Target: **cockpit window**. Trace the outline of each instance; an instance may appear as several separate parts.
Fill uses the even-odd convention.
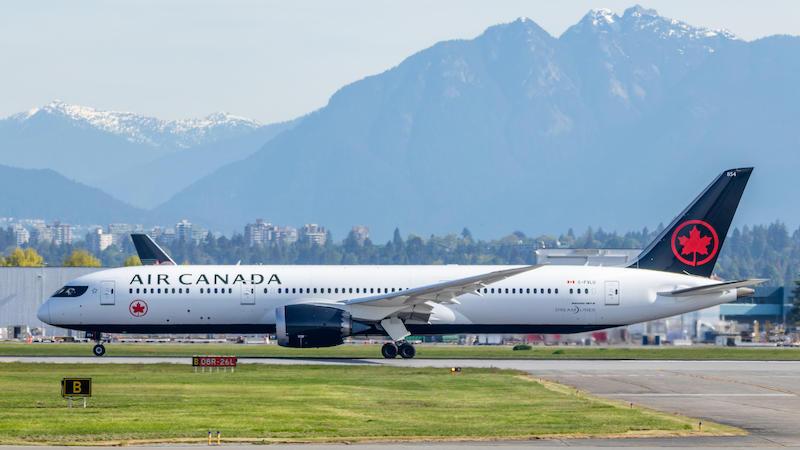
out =
[[[89,286],[65,286],[56,292],[52,297],[78,297],[84,294],[87,290]]]

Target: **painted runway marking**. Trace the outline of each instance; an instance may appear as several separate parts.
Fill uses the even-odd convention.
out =
[[[797,395],[786,393],[764,393],[760,394],[756,393],[751,394],[743,393],[598,393],[598,395],[615,396],[642,397],[797,397]]]

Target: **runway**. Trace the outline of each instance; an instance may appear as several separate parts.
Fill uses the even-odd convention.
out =
[[[373,444],[357,445],[365,450],[380,449],[407,449],[433,446],[442,450],[472,448],[533,446],[539,448],[560,448],[567,447],[586,448],[609,447],[655,448],[667,446],[674,448],[788,447],[800,449],[800,361],[671,361],[545,360],[425,360],[260,358],[239,358],[241,364],[260,364],[387,365],[403,367],[426,367],[497,368],[523,370],[535,376],[572,386],[595,395],[630,402],[659,410],[735,426],[747,430],[750,436],[726,438],[691,438],[603,440],[551,440],[524,442],[488,442],[437,444]],[[96,358],[88,357],[0,357],[0,362],[22,362],[128,364],[155,364],[159,363],[190,364],[190,358],[150,357],[110,357]],[[304,449],[330,449],[340,446],[320,445],[302,445]]]

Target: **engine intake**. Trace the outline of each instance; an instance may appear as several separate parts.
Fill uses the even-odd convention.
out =
[[[276,307],[276,333],[279,346],[300,348],[329,347],[342,344],[345,337],[354,335],[354,324],[357,332],[364,331],[370,328],[367,324],[352,321],[351,314],[347,311],[334,307],[311,304],[295,304]]]

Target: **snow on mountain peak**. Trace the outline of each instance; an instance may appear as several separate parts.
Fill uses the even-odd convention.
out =
[[[672,19],[660,16],[656,10],[644,8],[638,4],[625,10],[622,20],[631,24],[635,29],[642,30],[648,30],[665,39],[674,38],[684,38],[693,40],[720,37],[727,39],[738,39],[735,35],[727,30],[696,27],[676,19]]]
[[[259,122],[224,112],[214,113],[202,118],[175,120],[169,121],[128,112],[99,110],[91,107],[69,104],[57,99],[40,108],[35,108],[9,118],[21,122],[40,116],[62,117],[77,126],[93,128],[123,137],[129,141],[160,147],[186,148],[245,133],[262,126]]]
[[[654,9],[645,8],[638,4],[625,10],[622,17],[638,17],[647,16],[658,17],[658,12]]]
[[[609,9],[605,8],[601,8],[599,9],[593,9],[588,13],[586,17],[590,19],[593,26],[599,26],[611,24],[615,23],[619,18],[614,12]]]
[[[726,30],[719,30],[693,26],[681,21],[660,16],[656,10],[645,8],[638,4],[625,10],[622,16],[617,15],[608,9],[591,9],[578,24],[570,28],[565,34],[574,33],[579,33],[583,30],[601,34],[616,33],[628,33],[632,31],[649,31],[664,39],[687,39],[694,40],[714,38],[732,39],[738,39],[734,34]]]

